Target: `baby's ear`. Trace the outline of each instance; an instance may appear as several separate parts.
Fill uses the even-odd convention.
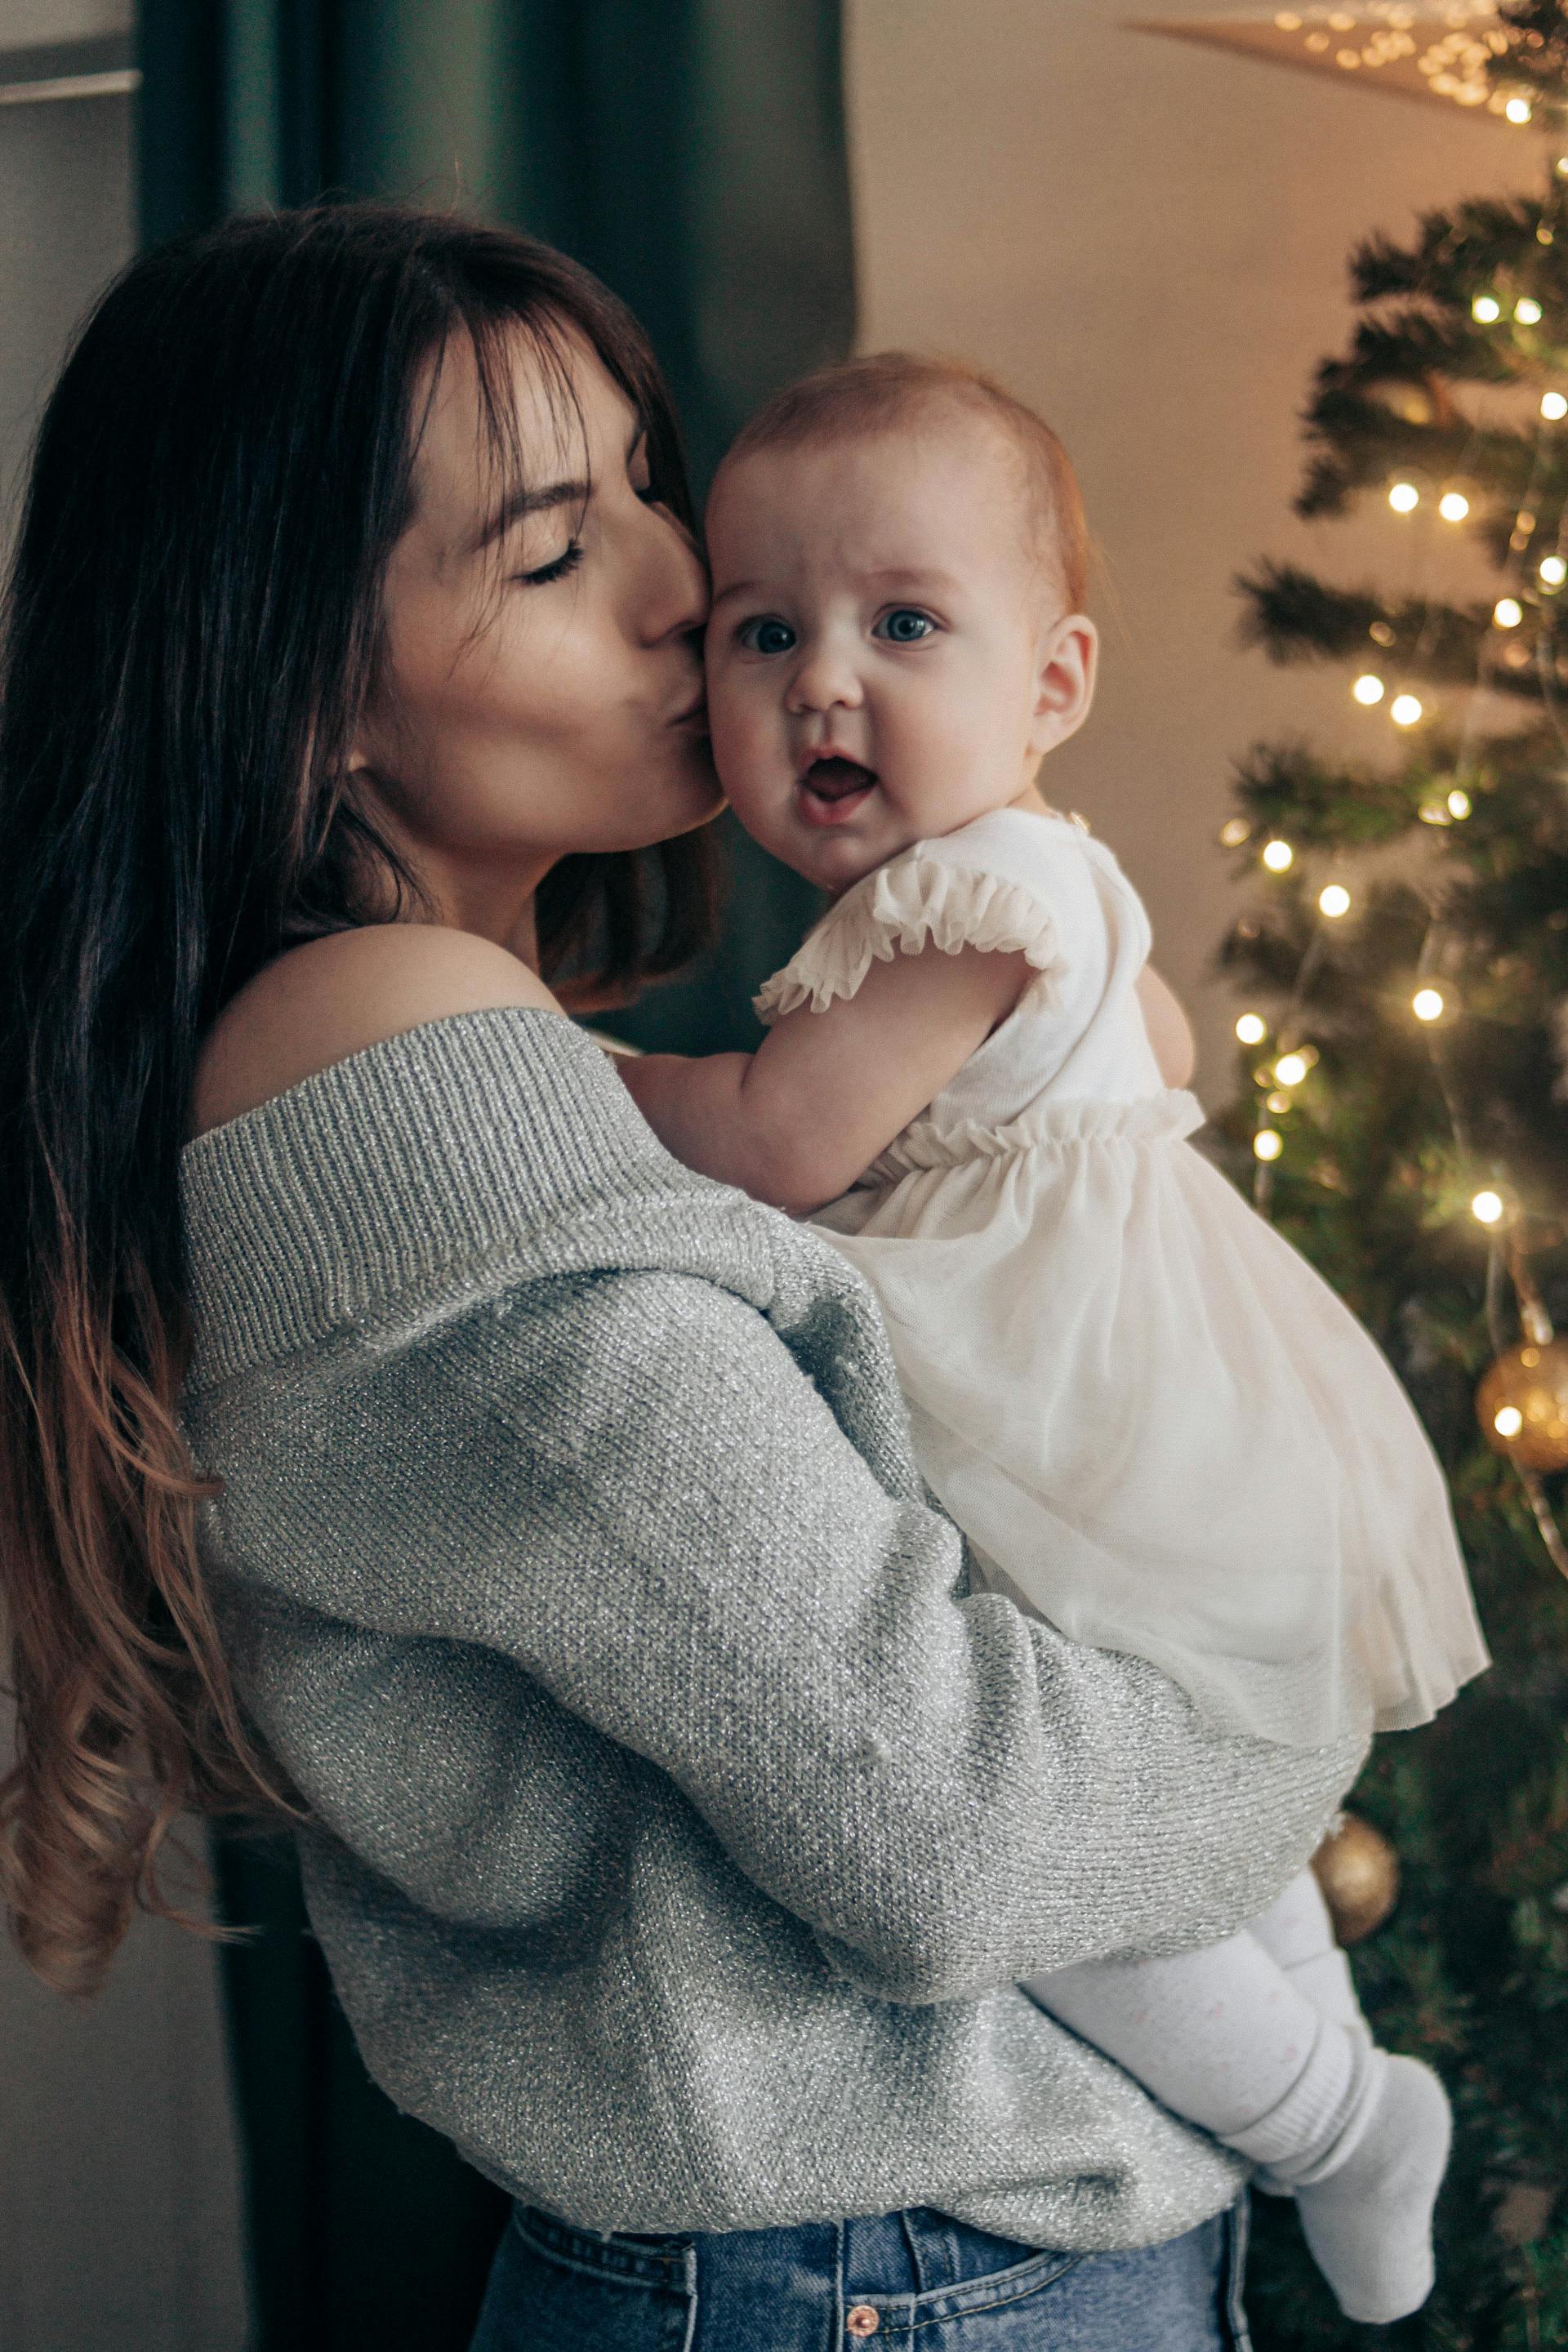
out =
[[[1053,625],[1041,644],[1037,668],[1035,705],[1028,749],[1041,756],[1068,740],[1082,724],[1091,706],[1097,676],[1100,639],[1095,623],[1083,614],[1069,614]]]

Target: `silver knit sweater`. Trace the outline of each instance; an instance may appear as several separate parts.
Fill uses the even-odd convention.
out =
[[[510,2192],[593,2230],[716,2231],[933,2205],[988,2231],[1066,2249],[1124,2248],[1176,2235],[1230,2201],[1239,2166],[1032,2004],[1014,1980],[1106,1953],[1170,1951],[1216,1939],[1269,1904],[1311,1850],[1360,1760],[1357,1745],[1306,1752],[1214,1735],[1150,1665],[1071,1644],[998,1595],[970,1595],[959,1538],[923,1496],[871,1294],[811,1231],[689,1172],[662,1151],[595,1045],[558,1014],[504,1009],[451,1017],[375,1045],[188,1145],[182,1174],[196,1341],[181,1413],[196,1460],[226,1486],[202,1511],[200,1539],[245,1703],[314,1813],[301,1841],[310,1915],[370,2069],[387,2091]]]

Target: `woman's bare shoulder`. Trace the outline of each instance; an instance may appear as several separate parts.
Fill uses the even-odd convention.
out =
[[[342,931],[291,948],[254,976],[225,1007],[205,1040],[198,1059],[189,1131],[193,1138],[273,1098],[314,1074],[392,1036],[456,1013],[512,1006],[563,1011],[549,989],[524,962],[493,941],[442,926],[384,923]]]

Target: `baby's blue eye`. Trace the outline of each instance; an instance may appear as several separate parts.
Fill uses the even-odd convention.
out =
[[[745,622],[737,632],[738,641],[743,647],[763,656],[776,656],[791,649],[796,642],[794,631],[781,620],[772,616],[763,616]]]
[[[935,625],[928,615],[913,608],[898,608],[884,615],[872,633],[896,644],[904,645],[921,642],[933,631]]]

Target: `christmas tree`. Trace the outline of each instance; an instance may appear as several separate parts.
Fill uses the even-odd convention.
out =
[[[1539,198],[1468,202],[1425,218],[1409,244],[1372,237],[1352,259],[1356,322],[1348,352],[1321,366],[1307,415],[1310,461],[1297,510],[1325,519],[1377,505],[1391,533],[1425,533],[1396,551],[1402,569],[1430,575],[1421,594],[1331,585],[1300,568],[1267,563],[1243,583],[1249,631],[1275,662],[1340,664],[1383,752],[1361,765],[1295,743],[1258,746],[1239,766],[1237,812],[1222,831],[1250,886],[1222,960],[1244,987],[1242,1096],[1217,1122],[1232,1171],[1373,1330],[1405,1381],[1445,1466],[1495,1665],[1428,1727],[1384,1738],[1354,1797],[1353,1861],[1399,1873],[1398,1903],[1355,1952],[1357,1980],[1379,2038],[1436,2066],[1456,2105],[1456,2153],[1438,2213],[1438,2289],[1422,2315],[1380,2338],[1448,2352],[1568,2346],[1568,1549],[1560,1528],[1568,1447],[1568,5],[1516,0],[1501,8],[1492,70],[1514,121],[1547,137]],[[1260,2352],[1380,2341],[1342,2319],[1305,2259],[1289,2207],[1259,2197],[1248,2298]],[[1342,1917],[1350,1887],[1329,1885]]]

